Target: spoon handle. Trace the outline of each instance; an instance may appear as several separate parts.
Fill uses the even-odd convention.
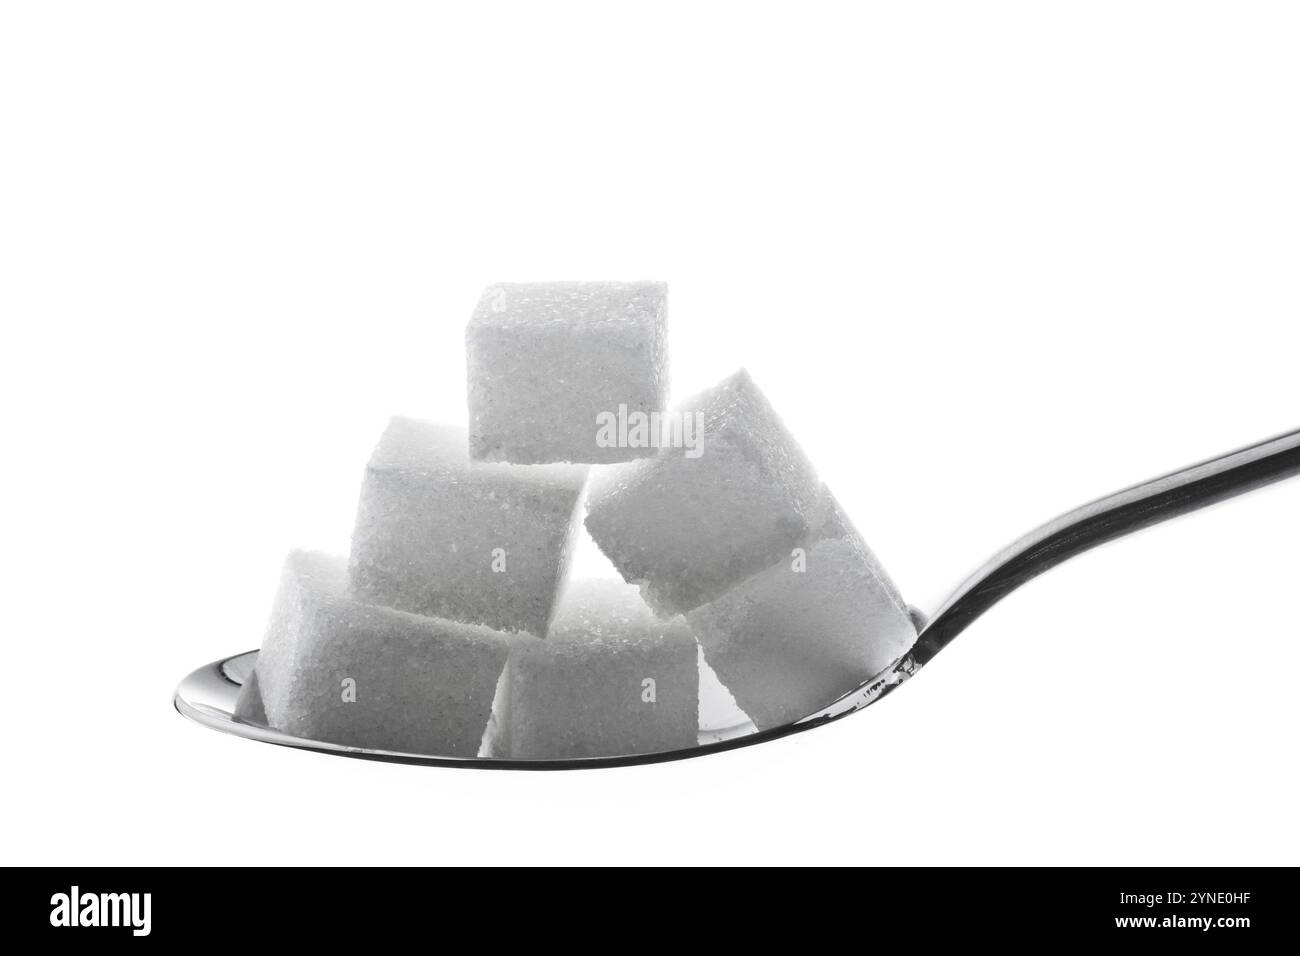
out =
[[[1300,474],[1300,429],[1144,482],[1072,510],[1037,528],[999,553],[962,584],[927,623],[902,665],[909,670],[924,665],[984,612],[1021,585],[1062,562],[1096,546],[1150,526],[1258,488]]]

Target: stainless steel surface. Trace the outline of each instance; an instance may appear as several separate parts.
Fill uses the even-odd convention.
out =
[[[1012,591],[1047,570],[1091,548],[1155,524],[1300,473],[1300,431],[1295,431],[1144,482],[1077,508],[1039,527],[1003,550],[965,581],[928,621],[917,611],[912,614],[920,629],[915,646],[892,667],[815,714],[787,726],[758,733],[751,723],[702,730],[697,747],[663,753],[562,760],[515,760],[492,758],[460,758],[356,748],[290,736],[234,717],[234,705],[241,685],[251,675],[257,652],[251,651],[203,666],[184,679],[175,693],[175,707],[185,716],[215,730],[278,745],[359,758],[437,766],[545,770],[595,768],[648,763],[694,757],[761,743],[817,727],[873,705],[912,677],[978,617]]]

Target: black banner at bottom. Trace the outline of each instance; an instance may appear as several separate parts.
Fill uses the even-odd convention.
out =
[[[575,868],[558,881],[482,872],[463,874],[417,869],[52,869],[6,871],[5,927],[63,943],[149,945],[151,941],[186,941],[265,942],[269,932],[280,942],[346,944],[424,939],[430,947],[449,944],[436,934],[464,930],[513,929],[552,943],[580,936],[614,942],[626,931],[632,939],[669,946],[688,923],[715,924],[725,935],[804,933],[810,946],[828,932],[865,933],[872,941],[895,938],[916,943],[959,936],[975,941],[1049,940],[1208,943],[1226,948],[1291,938],[1296,922],[1294,869],[842,869],[809,876],[803,873],[720,878],[701,873],[663,872],[584,887],[587,877]]]

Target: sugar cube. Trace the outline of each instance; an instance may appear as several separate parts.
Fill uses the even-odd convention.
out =
[[[626,423],[665,409],[667,392],[666,285],[656,282],[554,282],[499,284],[485,289],[466,331],[471,456],[476,460],[540,463],[558,462],[609,463],[654,455],[655,448],[647,444],[610,437],[621,433],[599,427],[611,421]]]
[[[494,692],[509,655],[510,638],[487,628],[420,616],[361,603],[348,596],[345,560],[316,552],[294,551],[286,561],[268,629],[256,665],[256,682],[246,684],[236,711],[252,712],[256,705],[251,696],[260,691],[266,725],[289,734],[352,746],[421,754],[476,757],[490,714]]]
[[[695,446],[664,444],[654,458],[597,469],[591,484],[585,528],[627,581],[640,584],[648,604],[660,615],[686,612],[717,597],[734,584],[784,558],[807,532],[809,516],[815,507],[820,487],[813,468],[747,372],[743,369],[669,413],[673,421],[695,420],[697,427],[683,425],[681,435],[695,434]]]
[[[714,601],[691,612],[687,617],[702,645],[707,662],[760,730],[780,726],[814,713],[881,672],[906,652],[916,638],[916,630],[898,591],[830,492],[825,490],[812,531],[784,559],[740,583]]]
[[[565,574],[586,468],[572,465],[519,465],[470,463],[464,428],[394,417],[382,437],[366,469],[352,541],[349,572],[354,595],[363,602],[505,630],[545,634],[558,589]]]
[[[490,753],[522,759],[599,757],[651,753],[693,747],[698,743],[699,715],[697,644],[684,620],[657,621],[633,587],[615,578],[571,582],[563,597],[547,640],[525,639],[515,643],[498,698],[497,734]]]

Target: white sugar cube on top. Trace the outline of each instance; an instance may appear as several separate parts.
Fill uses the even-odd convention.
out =
[[[488,629],[363,604],[348,596],[345,559],[319,553],[295,551],[288,556],[254,675],[244,687],[236,707],[236,716],[297,736],[351,746],[420,754],[475,757],[490,716],[494,693],[509,653],[509,637]]]
[[[719,598],[687,615],[708,663],[760,730],[781,726],[816,712],[882,672],[908,650],[916,639],[915,627],[895,586],[829,491],[824,491],[819,516],[811,533],[782,560],[737,585]]]
[[[504,630],[544,635],[565,573],[586,471],[585,466],[480,464],[469,461],[465,428],[400,418],[391,420],[366,469],[352,540],[349,574],[354,596],[367,603]]]
[[[662,446],[655,458],[598,469],[593,473],[585,528],[625,579],[641,585],[644,596],[657,614],[683,613],[717,597],[733,585],[784,558],[805,535],[819,495],[819,483],[812,466],[746,371],[742,370],[671,411],[669,418],[696,423],[682,434],[694,436],[695,442]]]
[[[648,457],[656,452],[647,427],[650,415],[664,411],[667,394],[666,287],[662,282],[579,282],[503,283],[485,289],[466,331],[471,455],[477,460],[523,463],[609,463]]]

